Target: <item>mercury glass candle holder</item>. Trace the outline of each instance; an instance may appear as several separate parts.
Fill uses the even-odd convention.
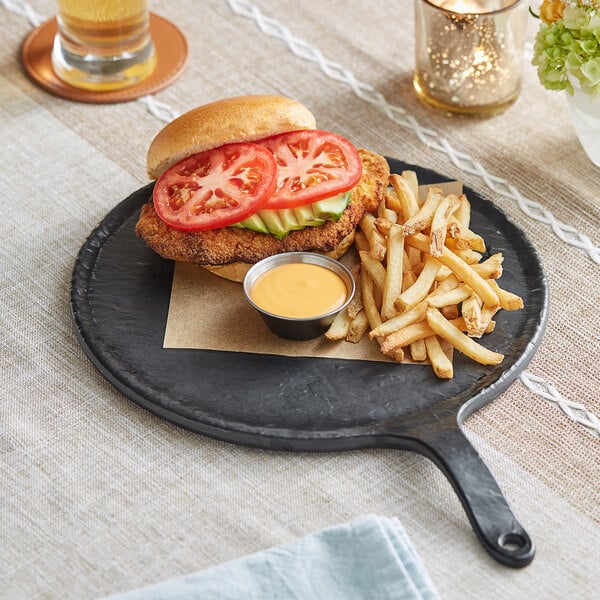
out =
[[[522,0],[415,0],[415,69],[413,83],[418,96],[427,104],[451,112],[486,116],[500,113],[515,101],[520,93],[527,18],[527,3]]]

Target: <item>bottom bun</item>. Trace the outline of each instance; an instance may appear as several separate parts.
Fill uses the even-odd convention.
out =
[[[249,263],[236,262],[224,265],[199,265],[208,271],[222,278],[237,282],[242,282],[247,272],[253,265]],[[349,249],[354,241],[355,233],[353,229],[346,237],[345,236],[333,251],[322,253],[334,259],[340,259]]]
[[[224,265],[197,265],[222,278],[237,282],[242,282],[247,272],[252,265],[248,263],[235,262],[237,263],[233,263]]]

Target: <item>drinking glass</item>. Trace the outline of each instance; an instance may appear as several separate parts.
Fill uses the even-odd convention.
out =
[[[57,18],[58,32],[55,38],[52,53],[52,66],[58,77],[67,83],[76,87],[98,91],[114,90],[128,87],[142,81],[152,73],[156,64],[156,53],[149,29],[149,10],[147,0],[57,0]]]

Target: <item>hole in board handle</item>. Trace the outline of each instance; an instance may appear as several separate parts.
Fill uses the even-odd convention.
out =
[[[527,546],[527,540],[521,534],[515,533],[502,534],[498,539],[498,543],[501,548],[509,552],[515,552],[524,548]]]

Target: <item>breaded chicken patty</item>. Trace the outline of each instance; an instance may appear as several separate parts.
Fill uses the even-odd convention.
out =
[[[245,263],[254,263],[274,254],[292,251],[308,251],[331,252],[354,231],[366,211],[375,211],[388,184],[389,166],[384,157],[364,149],[358,149],[364,167],[361,179],[351,193],[351,200],[338,221],[329,221],[319,226],[310,226],[298,231],[291,231],[280,240],[272,235],[234,227],[227,227],[206,231],[184,231],[173,229],[160,219],[154,208],[152,200],[143,206],[135,231],[140,238],[144,239],[148,246],[164,258],[204,265],[225,265],[238,262]]]

